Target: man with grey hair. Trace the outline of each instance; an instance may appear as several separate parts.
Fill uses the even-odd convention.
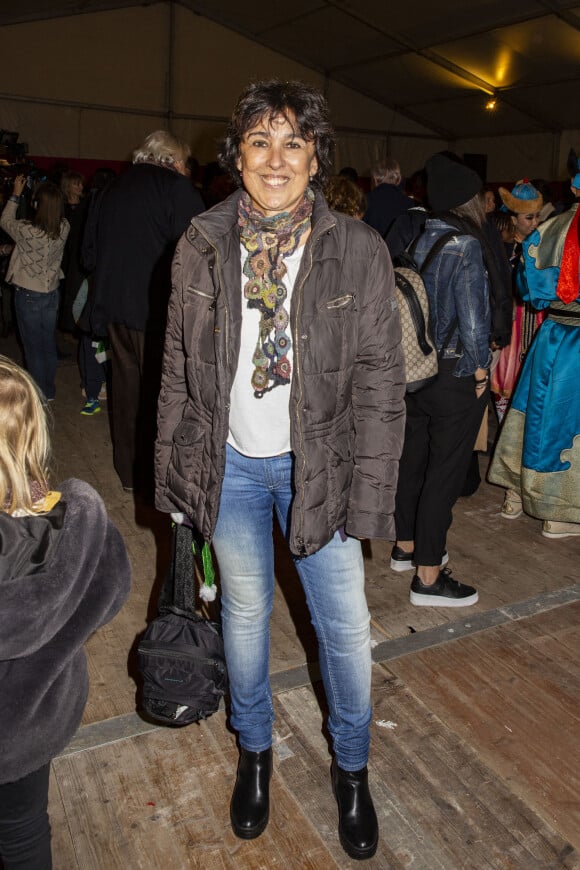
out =
[[[149,134],[134,153],[133,165],[106,189],[99,204],[98,214],[91,226],[91,237],[84,240],[84,250],[89,248],[94,262],[84,264],[90,270],[94,269],[93,294],[90,310],[90,325],[94,335],[109,335],[111,361],[111,419],[114,467],[125,491],[139,490],[150,495],[153,483],[153,448],[156,435],[156,408],[159,389],[166,315],[171,286],[171,263],[176,243],[193,217],[205,209],[200,195],[186,176],[186,162],[190,154],[189,146],[167,131],[160,130]]]
[[[384,238],[393,222],[399,215],[415,205],[414,201],[405,195],[400,186],[402,178],[400,167],[397,161],[389,157],[374,164],[371,168],[371,190],[367,198],[367,209],[363,217],[364,221],[379,232]]]

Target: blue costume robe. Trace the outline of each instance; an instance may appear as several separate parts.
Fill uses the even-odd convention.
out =
[[[489,481],[520,494],[525,512],[544,520],[580,523],[580,299],[564,304],[556,294],[565,239],[579,205],[545,223],[524,241],[518,283],[520,296],[538,310],[549,308],[548,316],[539,329],[527,353],[508,412],[502,427],[488,475]]]

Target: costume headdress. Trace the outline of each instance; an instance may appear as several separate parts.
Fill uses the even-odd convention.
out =
[[[511,192],[501,186],[499,189],[499,194],[503,204],[502,210],[511,212],[517,214],[529,214],[535,212],[539,212],[543,205],[543,198],[541,194],[526,177],[516,183]]]

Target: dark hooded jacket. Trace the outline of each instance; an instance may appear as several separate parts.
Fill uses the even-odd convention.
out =
[[[362,222],[330,211],[322,196],[316,195],[310,232],[292,294],[290,312],[294,358],[289,407],[291,447],[295,458],[294,477],[295,496],[292,504],[289,543],[294,555],[310,555],[326,544],[341,525],[354,537],[394,539],[393,511],[404,430],[404,365],[399,318],[394,295],[394,276],[388,252],[381,237]],[[230,393],[239,354],[242,307],[238,191],[223,203],[193,220],[177,247],[173,265],[173,290],[170,303],[159,407],[156,455],[156,503],[159,510],[185,512],[206,540],[211,541],[216,524],[225,465],[225,447],[228,434]]]
[[[72,479],[60,485],[61,500],[49,514],[16,518],[0,512],[0,681],[2,702],[0,706],[0,783],[16,781],[49,762],[66,746],[80,724],[88,693],[88,674],[83,644],[96,629],[111,619],[120,608],[129,593],[131,569],[121,535],[110,521],[100,496],[86,483]]]

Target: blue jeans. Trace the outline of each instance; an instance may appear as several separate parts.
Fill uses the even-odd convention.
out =
[[[292,499],[292,454],[260,459],[243,456],[227,445],[227,459],[218,519],[213,542],[219,566],[222,591],[222,620],[231,699],[231,724],[238,731],[241,747],[257,753],[271,746],[274,716],[269,677],[270,620],[274,595],[273,508],[286,537]],[[369,727],[371,716],[370,692],[371,672],[370,619],[364,591],[364,569],[360,542],[337,532],[332,540],[315,554],[294,561],[306,598],[318,640],[320,666],[330,712],[328,725],[339,766],[348,771],[359,770],[367,764],[370,740]]]
[[[15,310],[19,332],[23,345],[26,367],[46,398],[53,399],[56,391],[55,382],[57,363],[57,356],[55,332],[59,303],[58,290],[46,293],[27,290],[15,285]]]

